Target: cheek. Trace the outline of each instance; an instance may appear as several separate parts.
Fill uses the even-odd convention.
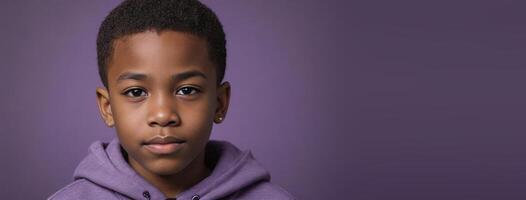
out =
[[[131,125],[135,124],[136,126],[139,125],[139,122],[145,123],[145,117],[147,113],[146,112],[148,108],[146,102],[134,102],[129,100],[125,97],[121,96],[121,94],[112,94],[115,96],[110,101],[112,105],[113,116],[116,123]]]
[[[136,133],[143,132],[147,131],[143,129],[147,128],[142,124],[146,123],[144,120],[144,111],[128,104],[120,102],[116,102],[116,106],[112,106],[113,117],[115,122],[115,128],[118,136],[120,140],[123,145],[127,145],[134,144],[142,135]]]
[[[181,117],[182,122],[181,126],[182,130],[181,133],[184,133],[190,148],[188,149],[191,153],[196,155],[205,148],[204,147],[208,141],[212,130],[214,113],[215,113],[215,108],[209,97],[198,102],[193,102],[192,105],[182,106],[179,113]]]
[[[145,123],[144,120],[144,109],[140,109],[135,106],[128,105],[120,103],[119,106],[115,107],[113,115],[116,124],[124,125],[122,126],[127,127],[135,125],[135,126],[139,125],[139,122]]]
[[[212,105],[210,105],[210,102],[200,102],[190,106],[185,106],[181,107],[179,114],[181,118],[182,122],[182,127],[188,131],[184,131],[191,134],[186,136],[190,138],[203,137],[207,137],[211,130],[213,123],[214,110]]]

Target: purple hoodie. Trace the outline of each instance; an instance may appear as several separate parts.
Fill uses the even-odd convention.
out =
[[[92,144],[89,149],[89,155],[79,164],[74,173],[74,182],[64,187],[48,198],[53,200],[70,199],[123,199],[154,200],[167,199],[162,193],[135,172],[124,159],[118,140],[114,139],[110,144],[98,141]],[[249,151],[243,152],[228,142],[222,141],[209,141],[206,150],[207,157],[217,161],[210,175],[194,186],[177,195],[177,200],[201,200],[224,199],[255,199],[260,200],[267,199],[277,200],[294,199],[294,197],[279,186],[270,183],[270,175],[253,157]]]

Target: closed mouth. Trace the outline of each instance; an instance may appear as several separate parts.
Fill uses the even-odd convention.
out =
[[[143,141],[143,145],[160,144],[180,143],[184,143],[185,141],[181,139],[171,136],[156,136],[152,138],[144,142]]]
[[[183,140],[172,136],[156,136],[146,141],[142,144],[146,149],[155,154],[171,154],[175,152],[181,148],[186,141]]]

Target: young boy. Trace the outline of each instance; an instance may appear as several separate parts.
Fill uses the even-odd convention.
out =
[[[184,200],[219,199],[294,199],[291,195],[281,188],[270,183],[270,174],[247,152],[243,152],[228,142],[209,141],[213,123],[221,123],[227,113],[230,95],[230,84],[222,81],[226,63],[225,35],[220,22],[211,10],[196,0],[129,0],[123,2],[110,13],[101,24],[97,40],[97,52],[100,77],[105,87],[96,89],[98,107],[101,115],[107,126],[116,128],[117,137],[109,143],[96,142],[90,146],[90,153],[75,170],[73,182],[52,195],[49,199],[173,199]]]

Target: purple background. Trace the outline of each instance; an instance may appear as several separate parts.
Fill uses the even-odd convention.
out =
[[[257,159],[271,171],[274,180],[301,199],[526,199],[526,127],[525,59],[526,47],[526,3],[505,0],[483,1],[340,1],[302,0],[293,1],[245,0],[228,1],[206,0],[206,4],[218,13],[227,34],[229,56],[226,79],[232,82],[233,90],[230,110],[224,124],[214,127],[213,138],[229,140],[243,149],[252,149]],[[95,87],[101,85],[97,74],[95,42],[98,27],[103,18],[120,1],[72,1],[68,0],[30,1],[7,1],[0,3],[1,113],[1,199],[42,199],[70,182],[74,168],[86,154],[89,144],[96,140],[108,140],[114,136],[114,130],[105,127],[96,109]]]

